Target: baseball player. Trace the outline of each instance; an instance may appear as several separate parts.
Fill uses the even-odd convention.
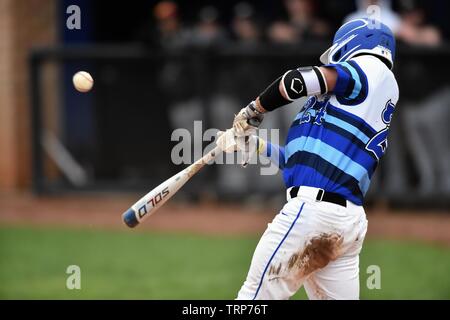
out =
[[[238,294],[238,299],[289,299],[303,284],[309,299],[359,299],[359,255],[367,228],[366,214],[362,206],[373,174],[387,147],[387,138],[393,113],[399,96],[398,86],[392,71],[395,52],[395,39],[390,29],[379,21],[367,19],[357,19],[344,24],[336,33],[332,45],[319,59],[324,65],[289,70],[277,79],[235,117],[233,127],[218,136],[217,142],[227,153],[239,149],[248,153],[253,144],[258,153],[268,157],[281,168],[287,190],[287,202],[268,226],[256,248],[247,277]],[[254,135],[255,129],[262,120],[264,114],[293,102],[304,96],[309,97],[291,124],[284,147],[269,143]]]

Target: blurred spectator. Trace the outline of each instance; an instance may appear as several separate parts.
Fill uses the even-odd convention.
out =
[[[237,4],[234,8],[234,14],[232,22],[232,29],[235,39],[239,44],[248,45],[253,45],[257,43],[261,40],[261,33],[256,21],[254,14],[254,10],[252,6],[246,2],[242,2]]]
[[[420,45],[435,46],[441,44],[442,40],[441,32],[435,27],[426,23],[423,9],[415,5],[413,1],[402,1],[402,10],[401,14],[402,22],[397,34],[398,38],[409,44]]]
[[[217,9],[212,6],[208,6],[201,9],[199,13],[199,18],[197,23],[193,30],[192,36],[191,43],[198,46],[205,46],[217,44],[222,43],[227,40],[227,36],[225,30],[220,24],[218,20],[219,15]]]
[[[155,6],[153,10],[156,26],[156,34],[152,39],[158,47],[167,48],[176,48],[184,46],[189,42],[190,36],[190,32],[182,26],[179,16],[177,3],[170,1],[161,1]]]
[[[298,43],[302,41],[324,39],[330,35],[330,28],[326,23],[317,17],[315,4],[317,3],[312,0],[285,0],[284,2],[288,15],[288,21],[277,21],[268,29],[268,36],[271,41],[277,43]]]
[[[397,34],[401,26],[401,20],[398,14],[393,11],[391,7],[391,0],[356,0],[357,11],[354,12],[345,17],[344,22],[345,23],[352,20],[357,19],[370,17],[379,20],[390,28],[394,34]],[[378,10],[376,7],[369,7],[372,6],[378,6]]]
[[[412,158],[419,175],[419,181],[418,190],[422,195],[431,196],[438,194],[450,194],[450,146],[447,139],[450,137],[450,130],[448,124],[450,117],[450,86],[445,86],[420,103],[413,105],[403,106],[409,111],[404,114],[404,123],[406,131],[406,141],[415,156]]]
[[[415,4],[413,0],[406,0],[401,2],[401,15],[399,15],[392,10],[390,0],[357,0],[357,11],[348,15],[344,20],[344,23],[357,18],[371,17],[377,19],[389,26],[398,39],[413,45],[426,45],[433,46],[441,43],[441,34],[439,30],[433,26],[426,24],[424,11]],[[370,6],[379,6],[377,8]]]

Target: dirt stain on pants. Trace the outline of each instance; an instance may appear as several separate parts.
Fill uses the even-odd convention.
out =
[[[315,271],[325,267],[330,262],[336,260],[340,253],[340,248],[343,242],[343,237],[336,233],[323,233],[310,239],[303,250],[292,255],[288,261],[287,266],[287,271],[296,275],[296,277],[303,278]]]

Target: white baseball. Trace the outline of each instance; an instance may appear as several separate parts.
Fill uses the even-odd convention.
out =
[[[73,77],[73,83],[75,88],[80,92],[86,92],[90,91],[93,86],[94,82],[93,78],[92,77],[88,72],[84,71],[78,71]]]

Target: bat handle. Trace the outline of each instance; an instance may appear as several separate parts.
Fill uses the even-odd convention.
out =
[[[222,151],[220,147],[216,146],[215,148],[202,157],[199,161],[206,163],[216,158],[221,151]]]
[[[197,173],[200,169],[204,167],[204,165],[216,158],[218,155],[222,150],[217,145],[215,148],[206,154],[201,158],[184,170],[186,170],[189,177],[190,178]]]

